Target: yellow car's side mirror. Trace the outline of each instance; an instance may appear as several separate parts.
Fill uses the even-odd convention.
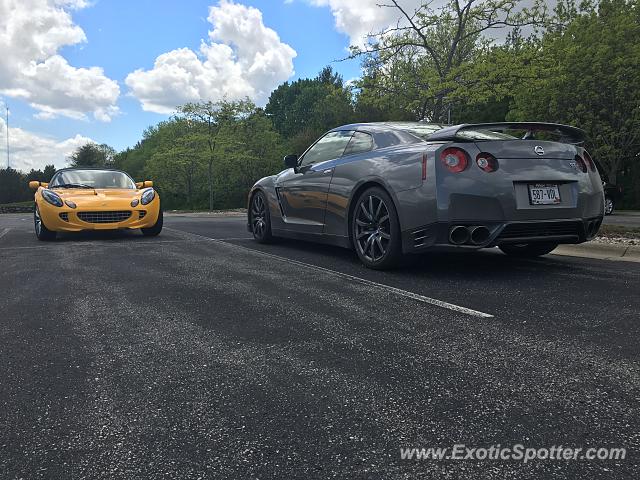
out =
[[[33,190],[37,190],[40,186],[45,187],[45,188],[48,187],[48,183],[36,181],[30,181],[29,184],[29,188]]]
[[[153,181],[144,181],[142,182],[138,182],[136,183],[136,187],[139,189],[153,187]]]

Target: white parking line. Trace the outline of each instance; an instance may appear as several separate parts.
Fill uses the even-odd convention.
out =
[[[475,317],[486,318],[493,318],[493,315],[425,296],[412,292],[358,277],[352,275],[307,263],[268,253],[239,245],[233,244],[220,239],[216,239],[193,233],[171,228],[165,226],[164,228],[172,231],[205,239],[211,242],[222,244],[284,262],[326,273],[365,285],[391,292],[397,295],[413,299],[418,301]]]
[[[7,234],[11,229],[12,228],[6,228],[1,231],[0,232],[0,238],[1,238]]]

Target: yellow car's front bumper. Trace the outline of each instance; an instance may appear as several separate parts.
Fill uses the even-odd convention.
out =
[[[38,205],[41,218],[47,229],[58,232],[75,232],[85,230],[106,230],[150,228],[157,222],[160,209],[160,202],[158,197],[147,205],[139,205],[134,208],[118,208],[118,206],[81,208],[72,209],[66,205],[62,207],[56,207],[45,202]]]

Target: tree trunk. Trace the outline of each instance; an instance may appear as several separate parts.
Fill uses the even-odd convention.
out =
[[[209,191],[209,211],[213,211],[214,194],[213,191],[213,158],[211,158],[208,165],[208,169]]]

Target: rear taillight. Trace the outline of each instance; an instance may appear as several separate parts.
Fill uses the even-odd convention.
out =
[[[498,162],[496,158],[489,153],[484,152],[477,155],[476,159],[476,163],[480,169],[484,171],[489,173],[494,172],[498,169]]]
[[[575,158],[576,167],[584,173],[588,172],[587,171],[587,166],[584,160],[578,155],[576,155]]]
[[[425,153],[423,153],[422,158],[422,179],[423,181],[426,180],[427,176],[427,154]]]
[[[597,170],[594,162],[588,152],[585,149],[584,154],[584,158],[588,165],[590,170],[593,171]]]
[[[469,162],[468,157],[465,151],[459,148],[453,147],[444,149],[440,156],[440,159],[444,166],[450,171],[454,173],[458,173],[464,171],[467,167]]]

